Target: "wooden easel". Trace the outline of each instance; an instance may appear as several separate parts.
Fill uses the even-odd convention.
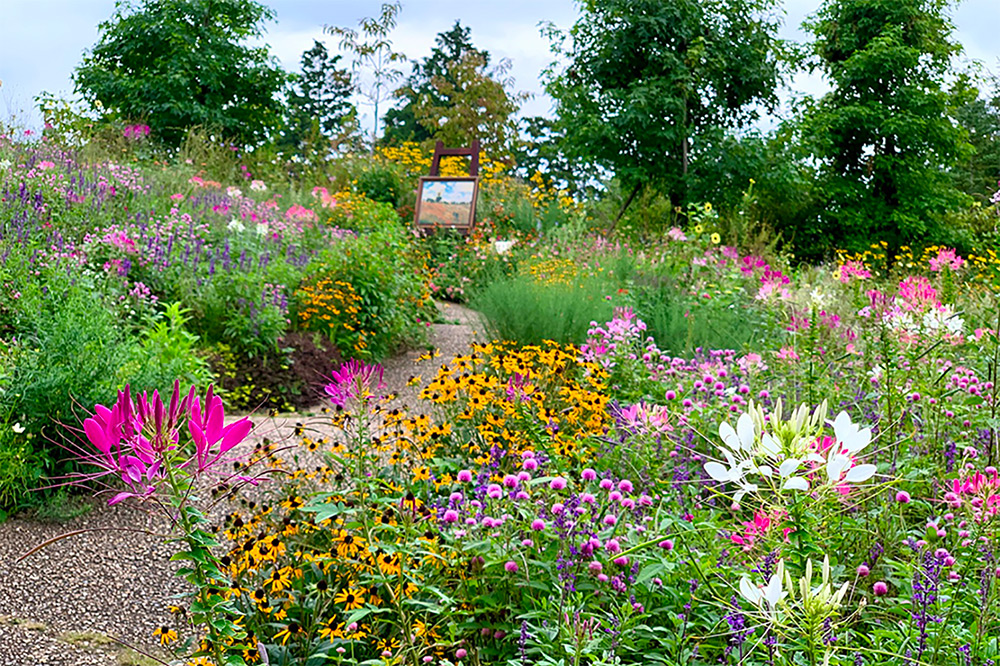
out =
[[[445,148],[442,141],[438,140],[435,145],[430,171],[430,177],[438,177],[441,158],[447,156],[470,156],[471,159],[469,172],[471,177],[478,177],[479,164],[480,142],[478,139],[474,139],[470,148]]]

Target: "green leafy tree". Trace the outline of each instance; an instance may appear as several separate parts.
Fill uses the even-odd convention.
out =
[[[456,21],[451,30],[438,34],[430,56],[414,64],[412,72],[404,84],[393,93],[401,101],[400,106],[387,110],[384,120],[385,124],[383,142],[390,145],[397,145],[405,141],[423,142],[431,139],[433,134],[417,120],[415,110],[421,98],[437,98],[439,93],[431,81],[443,79],[455,84],[449,77],[448,64],[457,61],[468,53],[476,53],[482,57],[487,66],[490,61],[489,53],[474,46],[471,40],[471,29]],[[436,99],[437,105],[443,105],[443,100]]]
[[[950,39],[953,27],[945,12],[950,0],[826,0],[816,15],[805,25],[817,37],[813,46],[818,65],[834,89],[806,109],[803,132],[818,159],[823,198],[816,225],[801,230],[795,246],[829,250],[836,246],[862,250],[874,241],[885,240],[892,247],[930,239],[943,240],[948,236],[941,222],[945,212],[969,203],[949,175],[967,148],[962,129],[950,119],[950,96],[944,85],[953,57],[961,48]]]
[[[549,28],[554,51],[568,62],[564,70],[549,70],[546,89],[556,102],[556,111],[567,155],[592,169],[609,169],[631,193],[624,206],[645,186],[653,186],[667,193],[677,206],[687,202],[690,169],[700,159],[712,159],[712,140],[727,129],[743,126],[756,118],[759,110],[776,105],[781,43],[774,37],[779,21],[769,13],[775,0],[584,0],[582,15],[567,35]]]
[[[378,17],[367,17],[359,20],[359,30],[334,26],[325,26],[324,32],[340,37],[340,48],[353,55],[352,66],[356,91],[373,105],[372,150],[378,138],[379,120],[379,106],[391,98],[391,85],[403,76],[397,66],[407,59],[402,53],[393,51],[390,34],[397,24],[397,17],[403,6],[398,2],[383,4]]]
[[[314,40],[314,46],[303,53],[301,60],[301,74],[292,75],[293,85],[288,94],[288,113],[287,126],[279,144],[297,149],[306,143],[316,145],[348,129],[356,118],[356,111],[350,100],[354,87],[351,75],[347,69],[338,67],[341,56],[330,54],[322,42]]]
[[[966,138],[971,147],[952,171],[956,187],[981,203],[987,203],[997,190],[1000,177],[1000,96],[995,79],[987,83],[995,92],[982,94],[972,83],[963,79],[953,87],[956,99],[953,115],[955,121],[966,133]]]
[[[178,146],[188,128],[199,126],[210,128],[243,145],[261,144],[278,124],[282,105],[277,95],[285,83],[285,75],[265,46],[251,47],[245,42],[263,36],[263,24],[274,16],[272,11],[252,0],[118,0],[113,17],[99,25],[99,40],[73,74],[76,89],[89,104],[114,111],[127,120],[145,119],[157,138],[169,145]]]
[[[557,127],[554,120],[541,116],[534,116],[520,119],[521,138],[515,157],[518,171],[524,179],[530,179],[535,173],[540,174],[547,185],[573,193],[586,189],[589,180],[588,175],[577,168],[566,155],[562,148],[564,137]]]
[[[479,139],[485,156],[512,163],[518,137],[518,129],[515,115],[528,94],[512,92],[513,80],[507,77],[510,65],[509,61],[503,61],[495,68],[488,70],[485,57],[476,52],[468,51],[457,60],[449,62],[445,75],[432,78],[431,85],[435,94],[420,95],[413,111],[418,121],[434,139],[443,141],[448,146],[469,145],[473,139]]]

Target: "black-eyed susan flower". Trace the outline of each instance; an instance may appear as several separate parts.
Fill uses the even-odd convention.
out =
[[[159,639],[161,646],[166,646],[177,640],[178,636],[176,631],[166,626],[161,626],[154,629],[153,634],[154,637]]]
[[[287,644],[288,640],[291,639],[296,638],[303,634],[303,629],[297,622],[293,621],[288,623],[285,627],[274,636],[274,640],[279,642],[283,645]]]
[[[344,611],[351,611],[362,607],[364,603],[364,598],[362,593],[351,585],[338,592],[334,599],[334,603],[343,606]]]

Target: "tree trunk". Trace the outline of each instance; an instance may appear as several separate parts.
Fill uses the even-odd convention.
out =
[[[631,193],[622,206],[612,225],[612,230],[614,230],[630,205],[642,187],[642,183],[638,181]]]

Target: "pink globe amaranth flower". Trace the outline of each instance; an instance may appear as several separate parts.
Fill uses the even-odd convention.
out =
[[[471,470],[462,470],[458,473],[457,478],[459,482],[466,483],[471,482],[473,476]]]
[[[557,490],[557,491],[565,489],[567,485],[566,479],[561,477],[556,477],[551,480],[549,485],[552,490]]]
[[[518,477],[509,474],[504,477],[503,481],[503,485],[511,489],[516,488],[519,483]]]
[[[457,511],[449,509],[445,511],[443,519],[446,523],[456,523],[459,519],[459,515]]]
[[[888,592],[888,587],[886,583],[882,581],[876,581],[873,586],[873,591],[876,596],[885,596]]]
[[[906,504],[911,501],[911,497],[909,493],[901,490],[897,492],[895,498],[898,503]]]
[[[606,574],[602,573],[597,575],[597,577],[600,582],[606,582],[610,579],[609,578]]]
[[[604,517],[603,521],[604,525],[613,526],[617,523],[617,518],[614,514],[609,514]]]
[[[617,539],[610,539],[605,546],[605,549],[610,553],[615,554],[621,551],[621,546]]]
[[[659,547],[667,551],[673,550],[674,546],[674,542],[670,539],[666,539],[658,543]]]
[[[604,490],[610,490],[614,487],[614,483],[609,479],[602,479],[600,483],[599,482],[599,487]]]
[[[626,479],[622,479],[618,484],[618,490],[624,493],[629,493],[633,492],[634,488],[632,483]]]
[[[502,489],[499,485],[495,484],[490,484],[487,488],[487,494],[490,498],[495,499],[499,499],[503,493]]]
[[[528,458],[523,461],[522,466],[524,470],[531,471],[537,470],[538,466],[538,462],[533,458]]]
[[[459,649],[455,651],[455,657],[460,660],[465,658],[467,655],[467,651],[463,648],[459,648]]]
[[[517,563],[513,561],[507,561],[504,566],[505,570],[509,573],[516,573],[519,568]]]
[[[544,521],[540,519],[534,519],[531,524],[531,529],[535,531],[540,531],[544,530],[546,526]]]
[[[585,481],[591,481],[595,480],[597,476],[596,471],[590,468],[585,468],[581,474],[581,478]]]
[[[614,563],[618,566],[623,567],[627,566],[629,563],[629,558],[624,556],[613,559]]]
[[[868,566],[862,564],[857,567],[857,575],[860,577],[866,577],[870,574],[870,570]]]

